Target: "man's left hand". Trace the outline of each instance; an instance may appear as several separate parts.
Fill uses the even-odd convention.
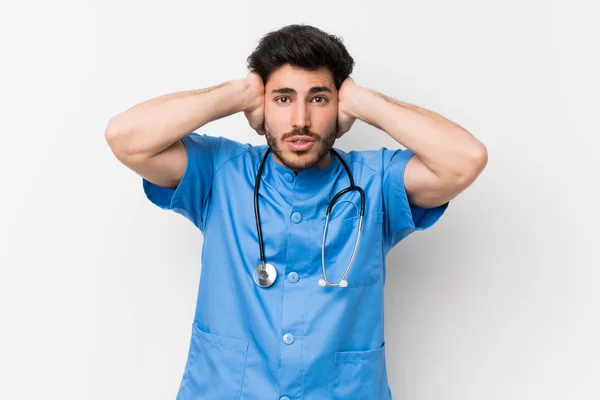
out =
[[[338,109],[337,124],[336,137],[338,139],[350,130],[357,118],[350,110],[350,107],[353,97],[357,95],[360,88],[351,77],[347,77],[343,82],[338,92]]]

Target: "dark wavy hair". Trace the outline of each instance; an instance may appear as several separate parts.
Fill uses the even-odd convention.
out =
[[[321,67],[327,67],[332,73],[337,91],[345,79],[352,73],[354,61],[343,44],[341,38],[327,33],[313,26],[302,24],[293,24],[268,33],[262,37],[256,49],[247,59],[247,66],[250,71],[258,73],[262,78],[265,85],[272,72],[282,65],[287,64],[309,70],[315,70]]]

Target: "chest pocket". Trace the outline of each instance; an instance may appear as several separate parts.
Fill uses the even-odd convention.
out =
[[[365,212],[363,219],[363,225],[356,253],[346,279],[349,288],[365,286],[375,283],[381,275],[381,263],[382,251],[381,244],[383,228],[383,212]],[[360,217],[354,212],[340,216],[332,216],[329,222],[324,247],[324,263],[328,281],[332,283],[338,283],[351,260],[359,230]],[[325,226],[324,220],[319,233],[319,250],[323,242],[323,234]],[[322,262],[322,255],[319,253],[319,266]],[[321,267],[318,275],[322,275]]]

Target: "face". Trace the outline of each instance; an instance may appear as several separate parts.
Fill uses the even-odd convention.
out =
[[[330,158],[329,152],[335,141],[335,134],[337,121],[338,103],[337,92],[330,70],[323,67],[314,71],[310,71],[285,64],[271,74],[265,86],[265,134],[267,142],[273,153],[275,161],[297,172],[312,167],[323,168],[328,165]],[[298,136],[303,136],[307,143],[289,141]]]

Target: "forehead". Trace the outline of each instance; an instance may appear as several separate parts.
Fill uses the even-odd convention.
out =
[[[282,87],[287,87],[292,88],[299,92],[304,92],[315,86],[327,86],[333,91],[335,91],[335,87],[332,74],[330,70],[324,67],[320,67],[319,69],[312,71],[293,66],[286,64],[280,67],[272,73],[268,79],[265,89],[268,91]]]

